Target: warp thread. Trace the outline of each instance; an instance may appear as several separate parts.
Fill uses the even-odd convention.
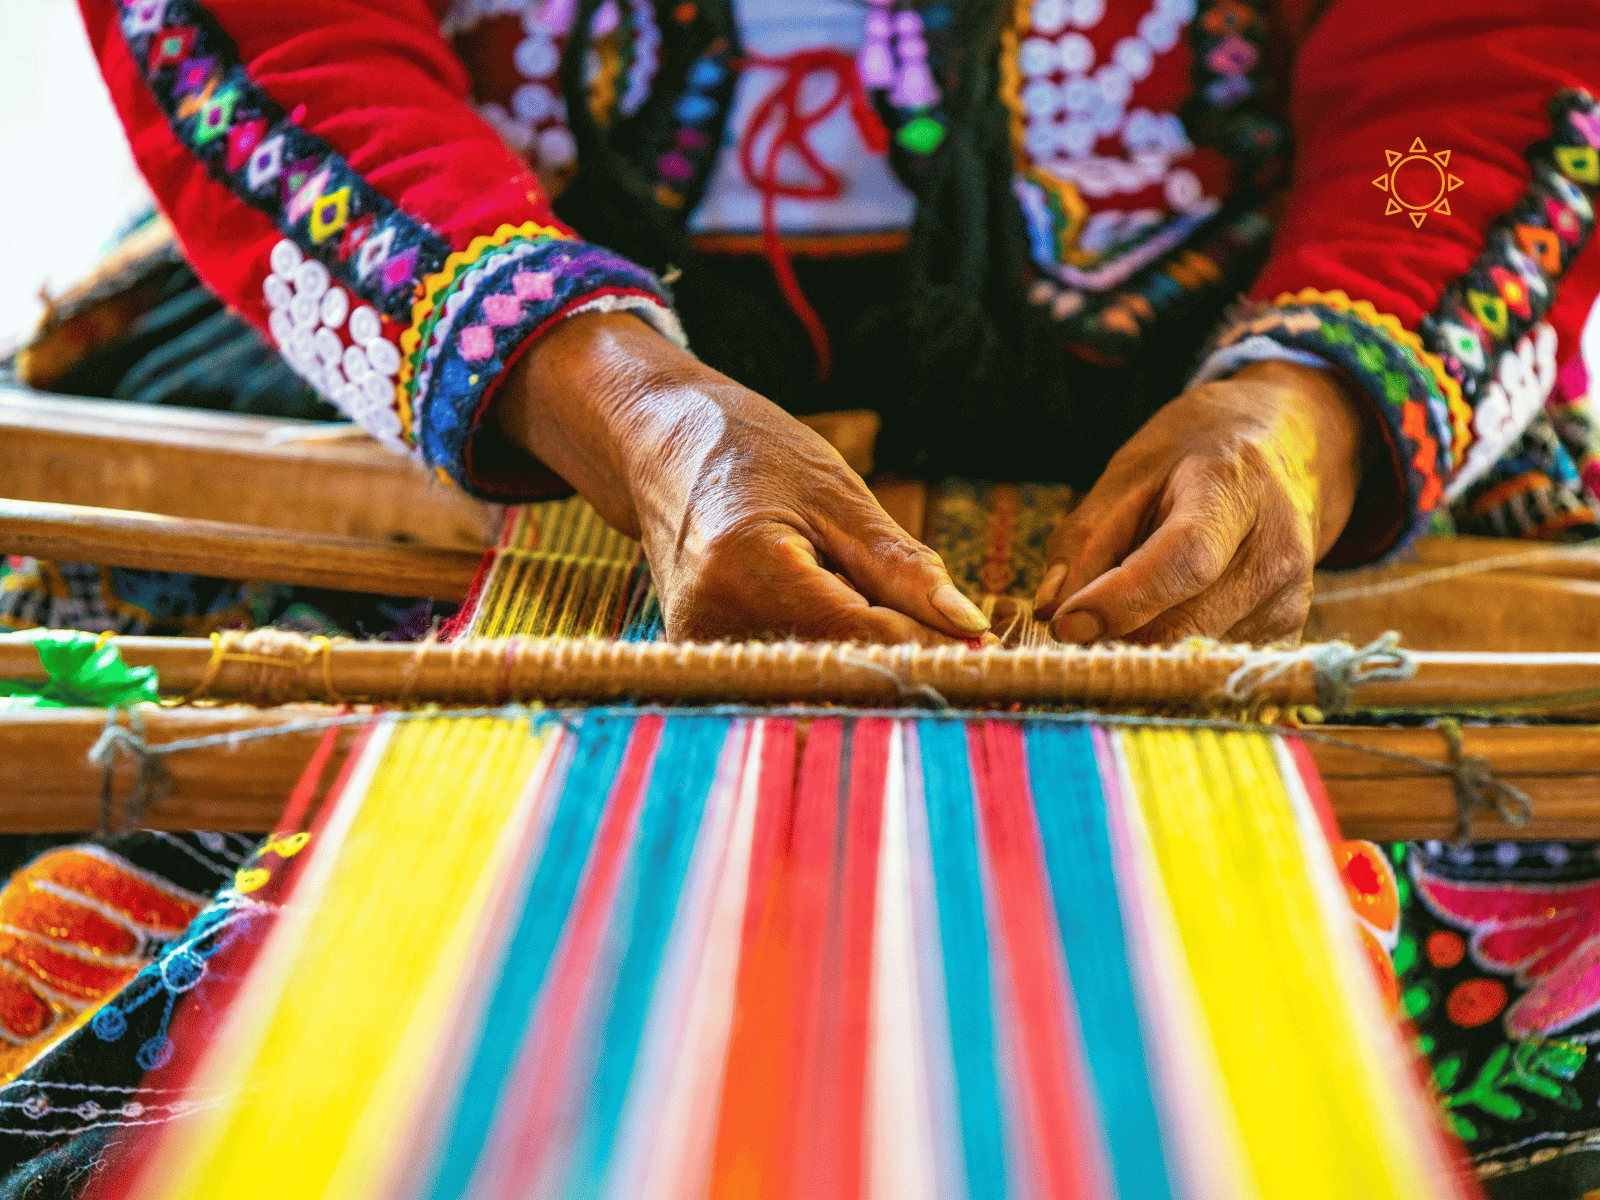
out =
[[[1403,577],[1318,594],[1312,599],[1313,606],[1343,601],[1369,598],[1406,591],[1456,578],[1540,562],[1565,559],[1594,560],[1594,552],[1600,548],[1600,538],[1558,547],[1553,546],[1455,564]]]
[[[1457,823],[1452,842],[1458,848],[1470,843],[1473,818],[1477,811],[1495,811],[1504,823],[1514,828],[1522,826],[1532,816],[1533,807],[1530,799],[1523,791],[1493,775],[1490,763],[1484,758],[1466,755],[1459,720],[1444,716],[1430,724],[1444,736],[1450,761],[1450,775],[1457,803]]]
[[[1222,693],[1231,700],[1247,704],[1255,695],[1302,664],[1310,664],[1319,707],[1326,712],[1344,712],[1356,691],[1369,682],[1408,680],[1416,671],[1415,656],[1399,647],[1399,632],[1389,631],[1359,649],[1343,641],[1306,645],[1295,651],[1265,649],[1251,653],[1226,681]]]

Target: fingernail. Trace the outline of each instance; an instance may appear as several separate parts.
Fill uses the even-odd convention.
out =
[[[1044,575],[1035,597],[1034,604],[1036,610],[1054,602],[1060,590],[1068,570],[1066,562],[1057,562],[1050,565]]]
[[[962,630],[975,634],[983,632],[990,627],[990,622],[983,616],[982,611],[948,582],[936,586],[929,594],[929,602],[953,624]]]
[[[1057,619],[1054,625],[1054,630],[1058,639],[1065,642],[1082,645],[1092,642],[1103,633],[1103,624],[1096,614],[1088,611],[1080,610],[1067,613]]]

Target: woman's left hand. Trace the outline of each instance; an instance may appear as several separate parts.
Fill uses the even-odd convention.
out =
[[[1362,413],[1331,372],[1281,361],[1248,364],[1230,379],[1194,387],[1164,407],[1114,455],[1101,478],[1051,534],[1046,573],[1035,603],[1059,640],[1083,644],[1104,638],[1159,644],[1199,636],[1258,643],[1298,638],[1309,611],[1313,565],[1334,545],[1349,518],[1360,481]]]

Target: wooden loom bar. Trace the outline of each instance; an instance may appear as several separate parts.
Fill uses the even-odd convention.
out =
[[[174,571],[375,593],[458,600],[465,596],[482,559],[481,551],[417,546],[242,526],[224,522],[71,505],[0,499],[0,553],[137,568]]]
[[[907,704],[912,690],[925,685],[956,706],[996,704],[1170,705],[1219,702],[1230,675],[1248,662],[1259,670],[1253,698],[1277,704],[1316,704],[1315,673],[1305,652],[1280,658],[1244,647],[1189,644],[1172,647],[1097,646],[1026,649],[783,643],[674,643],[518,638],[419,644],[314,640],[266,629],[222,636],[217,645],[202,639],[133,637],[116,639],[125,662],[156,667],[167,693],[239,700],[266,705],[304,701],[479,704],[523,700],[598,702],[642,698],[674,702],[815,703],[875,706]],[[1459,709],[1531,706],[1546,714],[1600,715],[1600,654],[1522,654],[1419,652],[1411,679],[1364,682],[1358,697],[1363,708]],[[42,680],[42,666],[26,637],[0,637],[0,679]]]
[[[186,518],[213,519],[223,516],[239,525],[461,549],[478,549],[492,540],[502,509],[472,500],[409,460],[364,437],[327,440],[328,427],[319,423],[107,401],[72,399],[0,387],[0,493],[13,499],[125,509]]]
[[[69,832],[94,829],[100,821],[102,771],[86,757],[107,722],[103,710],[19,710],[0,725],[0,833]],[[157,829],[206,829],[262,832],[271,829],[322,733],[307,731],[162,756],[169,789],[150,803],[140,824]],[[1522,827],[1509,827],[1492,814],[1481,814],[1474,827],[1478,837],[1527,839],[1600,837],[1600,729],[1574,727],[1508,728],[1464,729],[1464,752],[1488,760],[1497,777],[1524,790],[1533,802],[1534,817]],[[1448,777],[1415,764],[1382,759],[1344,747],[1308,740],[1345,835],[1376,840],[1450,837],[1455,823],[1455,799]],[[243,731],[336,715],[337,710],[319,705],[266,711],[242,708],[142,710],[141,716],[148,744]],[[1444,740],[1435,730],[1326,727],[1319,733],[1441,763],[1446,759]],[[113,764],[112,785],[119,820],[134,783],[134,760],[122,753]],[[353,727],[338,734],[341,749],[354,741]]]

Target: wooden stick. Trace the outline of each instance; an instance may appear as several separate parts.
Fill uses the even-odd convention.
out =
[[[0,553],[39,557],[377,593],[454,600],[464,597],[481,561],[481,553],[467,550],[398,545],[325,535],[297,534],[220,522],[70,505],[0,499]]]
[[[1542,572],[1543,566],[1531,565],[1524,571],[1496,571],[1428,582],[1411,589],[1341,599],[1316,597],[1306,629],[1309,640],[1347,640],[1362,644],[1390,629],[1403,631],[1407,646],[1421,650],[1458,650],[1478,647],[1507,652],[1590,651],[1600,644],[1600,581]],[[1425,574],[1432,567],[1406,566],[1375,574],[1352,577],[1318,577],[1318,591],[1337,593]]]
[[[103,710],[19,710],[0,724],[0,833],[88,831],[99,825],[103,774],[86,756],[107,722]],[[147,808],[141,824],[149,828],[261,832],[271,829],[322,733],[314,730],[161,756],[171,789]],[[1463,729],[1464,752],[1487,760],[1497,777],[1526,791],[1534,805],[1534,817],[1522,827],[1507,826],[1494,814],[1482,814],[1473,827],[1478,836],[1496,839],[1600,838],[1600,729],[1575,727]],[[1319,741],[1308,741],[1345,835],[1382,841],[1452,836],[1457,816],[1450,779],[1414,764],[1386,760]],[[146,742],[155,745],[197,737],[252,730],[337,715],[338,710],[314,705],[264,711],[245,708],[141,710]],[[1433,730],[1328,727],[1318,732],[1372,747],[1446,763],[1444,738]],[[119,821],[134,782],[134,762],[124,753],[114,761],[112,787]],[[353,728],[338,735],[341,754],[354,738]]]
[[[135,404],[64,398],[0,387],[0,493],[14,499],[106,507],[198,519],[226,519],[243,525],[459,549],[479,549],[490,541],[501,520],[501,506],[479,503],[363,435],[357,440],[278,442],[273,436],[283,430],[312,431],[328,428],[318,423]]]
[[[104,771],[88,761],[88,751],[106,727],[107,712],[93,709],[8,710],[0,726],[0,831],[15,833],[91,831],[100,825]],[[177,754],[161,759],[170,781],[170,792],[152,805],[139,824],[147,828],[263,832],[272,830],[288,797],[323,734],[319,731],[289,734],[242,743],[237,747]],[[291,706],[270,711],[250,709],[143,709],[140,716],[151,744],[272,726],[334,714],[339,710],[317,706]],[[122,810],[135,785],[135,762],[125,753],[114,758],[110,790],[118,808],[113,828],[123,826]],[[356,734],[354,728],[339,734],[339,747],[346,750]]]
[[[813,702],[882,707],[918,702],[919,689],[932,688],[952,705],[1079,704],[1093,707],[1219,704],[1230,675],[1249,662],[1257,671],[1254,699],[1279,704],[1316,703],[1315,672],[1306,653],[1272,655],[1239,646],[1136,647],[1115,645],[1021,649],[784,643],[646,643],[579,639],[473,639],[447,644],[328,641],[265,629],[243,634],[223,633],[216,644],[201,639],[129,637],[115,639],[125,662],[156,667],[167,694],[233,699],[267,705],[302,701],[404,703],[496,704],[516,700],[595,702],[639,698],[678,702],[785,703]],[[1528,707],[1550,715],[1600,716],[1600,702],[1591,694],[1600,676],[1600,653],[1545,655],[1418,651],[1411,679],[1366,682],[1355,700],[1361,707],[1442,710]],[[42,666],[25,635],[0,636],[0,679],[43,680]]]

